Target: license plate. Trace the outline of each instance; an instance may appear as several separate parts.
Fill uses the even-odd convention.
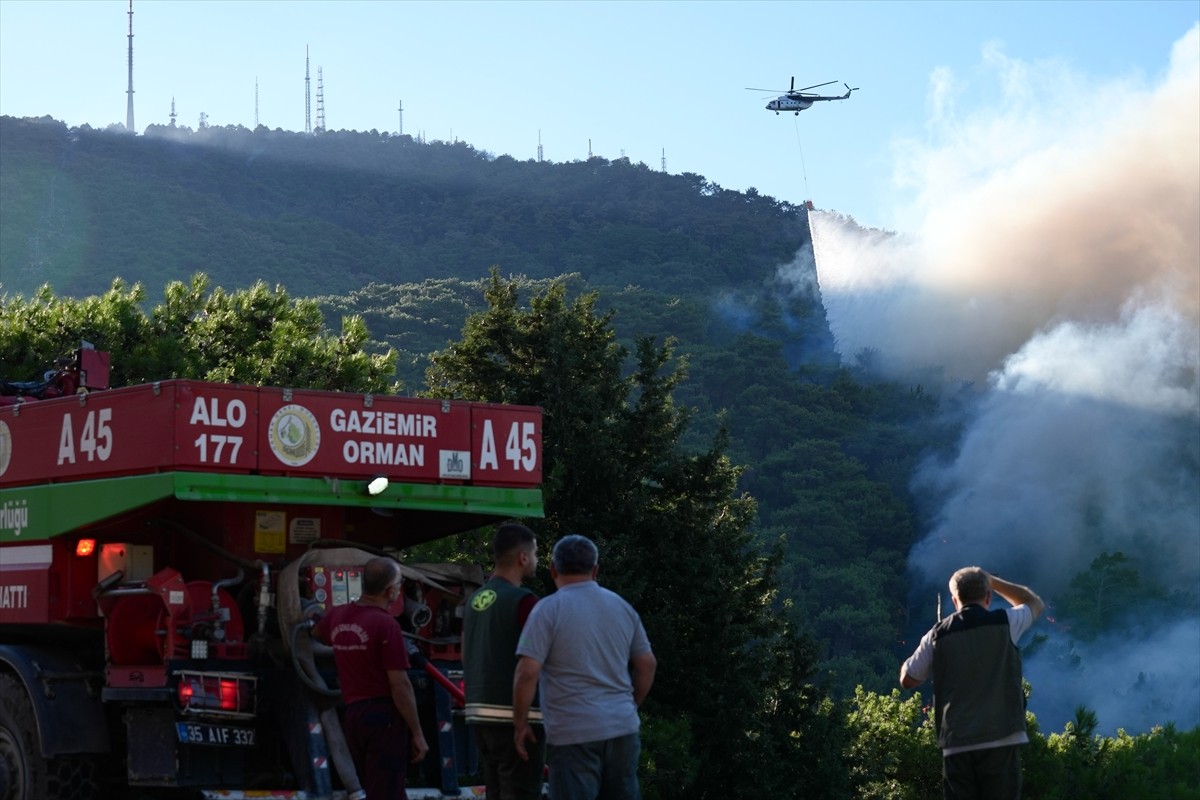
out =
[[[179,741],[184,744],[210,746],[240,746],[253,747],[255,743],[255,729],[200,723],[177,722],[177,732]]]

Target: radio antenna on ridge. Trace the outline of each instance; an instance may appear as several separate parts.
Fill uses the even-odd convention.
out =
[[[309,63],[309,49],[306,44],[306,59],[305,82],[305,133],[312,134],[311,115],[311,87]]]
[[[127,115],[126,128],[129,133],[136,134],[134,119],[133,56],[133,43],[132,20],[133,16],[132,5],[132,0],[129,0],[129,6],[128,15],[129,19],[128,28],[128,78],[127,101]]]
[[[326,130],[323,88],[323,68],[318,65],[317,109],[317,118],[316,131],[323,132]]]

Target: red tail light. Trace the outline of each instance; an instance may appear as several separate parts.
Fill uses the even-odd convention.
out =
[[[222,710],[229,711],[234,711],[239,710],[239,686],[236,680],[221,679],[219,682],[219,705]]]
[[[257,680],[255,676],[192,672],[179,672],[178,676],[177,697],[182,712],[228,716],[252,716],[255,712],[255,691]]]

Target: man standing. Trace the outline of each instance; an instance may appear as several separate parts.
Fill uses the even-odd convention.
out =
[[[1044,610],[1044,602],[1029,588],[1002,580],[975,566],[957,570],[948,583],[957,612],[939,622],[923,636],[916,650],[901,666],[900,681],[904,688],[913,688],[932,676],[938,743],[943,755],[943,796],[948,800],[960,798],[991,798],[995,800],[1015,800],[1021,793],[1020,745],[1027,742],[1021,660],[1017,642]],[[994,591],[1014,607],[989,611]]]
[[[429,749],[420,726],[413,688],[406,673],[409,663],[400,625],[387,609],[397,600],[402,588],[400,565],[392,558],[378,557],[366,563],[363,572],[363,593],[356,602],[334,607],[320,619],[313,632],[315,638],[332,646],[345,709],[344,726],[348,745],[367,800],[406,800],[406,771],[409,751],[413,762],[421,761]]]
[[[466,720],[473,728],[477,747],[483,763],[487,798],[491,800],[533,800],[540,797],[544,762],[544,741],[536,741],[525,759],[518,756],[515,746],[513,719],[513,679],[517,662],[516,649],[520,634],[538,598],[533,592],[521,586],[522,581],[534,575],[537,567],[537,543],[534,533],[524,525],[506,522],[496,529],[493,541],[494,571],[490,579],[470,598],[465,611],[462,655],[466,688]],[[540,712],[531,708],[528,718],[540,720]]]
[[[529,710],[539,678],[547,744],[550,793],[555,800],[638,800],[637,766],[640,749],[638,708],[651,689],[657,664],[638,613],[623,598],[597,584],[598,550],[586,536],[567,535],[553,548],[551,572],[558,591],[537,603],[520,637],[513,695],[516,750],[522,758],[527,757],[527,745],[536,739],[529,725]]]

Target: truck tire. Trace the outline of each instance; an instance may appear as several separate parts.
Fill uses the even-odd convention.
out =
[[[49,759],[43,757],[36,737],[37,727],[32,705],[21,682],[10,675],[0,675],[0,800],[90,800],[98,796],[96,769],[97,765],[94,759],[76,757]]]

